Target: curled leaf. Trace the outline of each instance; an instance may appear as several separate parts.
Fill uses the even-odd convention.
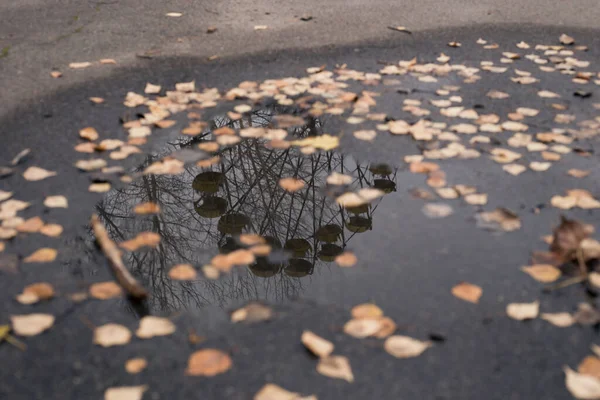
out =
[[[317,372],[325,376],[332,378],[345,380],[350,383],[354,381],[354,376],[348,358],[344,356],[333,355],[325,358],[321,358],[317,366]]]
[[[304,331],[301,337],[301,341],[304,346],[308,349],[315,355],[321,358],[329,356],[334,350],[334,346],[332,342],[326,340],[310,331]]]
[[[410,358],[419,356],[426,350],[434,344],[429,341],[421,341],[407,336],[395,335],[396,336],[391,336],[385,341],[384,345],[385,351],[397,358]]]

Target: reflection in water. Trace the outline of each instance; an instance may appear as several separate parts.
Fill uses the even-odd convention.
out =
[[[326,179],[333,171],[353,176],[352,189],[375,186],[388,193],[395,190],[395,171],[386,165],[362,165],[349,157],[331,152],[322,152],[304,155],[299,148],[267,149],[261,140],[249,139],[220,151],[221,162],[208,168],[187,165],[184,173],[177,175],[145,175],[125,188],[111,191],[96,208],[113,239],[118,242],[128,239],[143,231],[152,231],[160,234],[162,239],[159,248],[142,252],[127,253],[124,257],[131,270],[152,289],[152,306],[164,309],[215,304],[222,306],[232,302],[259,298],[275,302],[296,296],[310,280],[302,279],[310,275],[316,276],[341,253],[354,236],[373,228],[372,215],[376,210],[378,202],[347,209],[342,208],[326,196]],[[174,282],[168,276],[168,271],[173,265],[187,263],[199,267],[209,262],[216,252],[227,253],[239,248],[236,235],[246,232],[260,234],[274,248],[286,253],[287,257],[270,258],[258,257],[256,262],[246,268],[238,268],[216,280],[201,278],[193,282]],[[210,129],[193,139],[179,139],[162,153],[149,156],[140,170],[171,152],[213,140],[213,130],[225,126],[237,129],[253,126],[267,126],[277,110],[270,109],[256,112],[246,119],[233,121],[223,118],[214,120]],[[302,137],[319,134],[323,122],[315,119],[305,126],[288,130],[289,136]],[[148,216],[136,216],[131,209],[140,202],[153,202],[160,205],[161,214]],[[305,187],[293,193],[284,191],[279,185],[280,177],[295,177],[305,182]]]

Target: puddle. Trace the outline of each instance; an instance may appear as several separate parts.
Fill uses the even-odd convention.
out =
[[[112,239],[117,243],[134,237],[141,232],[157,232],[160,236],[160,245],[154,249],[124,253],[124,260],[130,269],[152,292],[150,308],[166,310],[214,305],[222,307],[257,299],[273,303],[298,297],[312,286],[319,285],[322,289],[343,281],[344,270],[334,263],[335,257],[376,227],[372,222],[384,197],[362,206],[346,209],[337,204],[334,197],[346,190],[374,187],[389,193],[396,191],[396,169],[384,164],[365,163],[333,151],[304,154],[300,148],[275,149],[265,147],[264,140],[246,139],[219,152],[220,162],[205,168],[187,164],[184,172],[177,175],[144,175],[127,186],[110,192],[96,208]],[[237,238],[242,232],[261,235],[273,249],[268,257],[257,257],[256,262],[246,267],[234,267],[232,271],[215,280],[203,277],[187,282],[174,281],[167,274],[177,264],[190,264],[200,271],[218,253],[227,254],[241,247]],[[253,112],[250,118],[242,122],[223,117],[212,120],[213,130],[226,126],[236,129],[268,126],[274,114],[271,109]],[[181,139],[169,145],[164,152],[149,156],[144,167],[174,151],[189,153],[201,143],[213,140],[215,135],[209,131],[194,140]],[[302,138],[321,133],[323,126],[322,120],[313,119],[309,124],[288,130],[288,138]],[[344,189],[326,184],[326,178],[334,172],[352,176],[352,183]],[[136,204],[150,202],[160,205],[161,212],[156,215],[135,215],[132,211]],[[290,193],[279,186],[281,177],[296,177],[304,182],[304,188]]]

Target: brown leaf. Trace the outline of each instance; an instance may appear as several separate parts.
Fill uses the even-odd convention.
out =
[[[232,366],[232,359],[225,353],[216,349],[205,349],[194,352],[189,358],[186,373],[187,375],[196,376],[206,376],[211,377],[228,371]]]
[[[587,303],[579,303],[577,312],[574,314],[574,318],[577,323],[583,325],[594,325],[600,322],[600,312],[591,305]]]
[[[596,378],[600,379],[600,358],[593,356],[588,356],[578,365],[578,372],[582,374],[592,376]]]
[[[146,203],[141,203],[136,205],[134,209],[134,212],[139,215],[155,214],[160,213],[160,207],[158,204],[150,202],[144,202]]]
[[[514,303],[508,304],[506,310],[507,314],[510,318],[522,321],[529,319],[533,319],[537,317],[539,313],[539,300],[531,303]]]
[[[514,176],[516,176],[522,173],[527,169],[525,166],[517,164],[508,164],[502,166],[503,170]]]
[[[44,201],[44,205],[49,208],[68,208],[68,201],[66,197],[61,195],[57,195],[55,196],[48,196]]]
[[[156,94],[160,93],[161,89],[161,87],[160,85],[156,85],[149,83],[147,83],[144,90],[144,93],[149,94]]]
[[[592,172],[588,170],[574,169],[569,169],[568,172],[568,174],[574,177],[579,178],[583,178],[588,176],[588,175]]]
[[[24,288],[22,294],[17,296],[17,300],[22,304],[33,304],[38,302],[41,300],[46,300],[50,299],[55,296],[54,290],[51,284],[43,282],[29,285]]]
[[[470,194],[466,196],[465,195],[464,199],[468,204],[475,205],[483,205],[487,204],[488,197],[487,194]]]
[[[79,132],[79,136],[84,139],[91,141],[96,141],[99,137],[99,135],[96,129],[92,127],[88,127],[81,129]]]
[[[350,267],[354,266],[357,262],[357,258],[353,253],[349,251],[346,251],[336,256],[335,261],[340,267]]]
[[[567,261],[573,258],[574,254],[580,246],[581,242],[593,233],[593,228],[575,220],[570,220],[564,217],[561,217],[561,223],[553,232],[553,240],[550,246],[550,251],[556,254],[561,259]]]
[[[318,357],[322,358],[327,357],[333,352],[334,346],[332,342],[326,340],[310,331],[304,331],[301,337],[301,341],[305,347]]]
[[[177,159],[172,158],[170,159],[165,159],[156,162],[147,167],[144,171],[144,174],[171,175],[176,175],[182,173],[184,170],[184,163]]]
[[[51,71],[50,76],[51,74],[51,77],[56,79],[57,78],[63,77],[62,76],[63,74],[59,71]]]
[[[20,224],[21,225],[16,226],[16,230],[20,232],[31,233],[39,232],[40,230],[44,225],[44,223],[40,217],[33,217],[29,219]]]
[[[104,193],[110,191],[111,187],[110,183],[105,182],[103,183],[93,183],[88,187],[88,191],[90,192],[97,193]]]
[[[343,329],[345,333],[355,338],[361,339],[374,335],[380,331],[382,327],[382,323],[380,319],[368,318],[363,318],[359,319],[353,319],[349,321],[345,324]]]
[[[426,203],[422,208],[422,212],[429,218],[444,218],[452,214],[453,210],[451,206],[447,204],[443,203]]]
[[[385,351],[397,358],[410,358],[419,356],[426,350],[434,344],[429,341],[423,342],[407,336],[396,335],[389,337],[384,344]]]
[[[510,210],[502,208],[498,208],[489,212],[481,212],[476,215],[477,224],[480,228],[507,231],[512,231],[520,229],[521,223],[518,216]]]
[[[193,266],[189,264],[179,264],[172,267],[169,271],[169,277],[174,280],[193,280],[197,278],[197,273]]]
[[[35,336],[50,328],[54,324],[55,318],[53,315],[45,314],[41,314],[18,315],[14,315],[10,317],[13,331],[18,335],[23,336]]]
[[[391,318],[387,317],[383,317],[379,320],[381,324],[381,327],[378,332],[374,334],[375,337],[380,338],[386,338],[394,333],[397,327],[396,324]]]
[[[139,327],[136,332],[136,336],[143,339],[148,339],[157,336],[163,336],[170,335],[174,333],[176,329],[175,325],[168,319],[159,317],[151,316],[144,316],[140,321]]]
[[[561,271],[557,268],[551,265],[547,264],[536,264],[538,265],[526,266],[520,269],[529,275],[538,282],[547,283],[553,282],[557,280],[561,275]]]
[[[57,175],[57,173],[52,171],[45,170],[45,169],[33,166],[27,169],[23,174],[24,178],[29,181],[37,181],[41,180]]]
[[[354,376],[348,358],[344,356],[333,355],[325,358],[321,358],[317,366],[317,372],[325,376],[332,378],[345,380],[351,383],[354,381]]]
[[[133,358],[128,360],[125,364],[125,368],[128,373],[133,374],[137,374],[139,373],[146,368],[148,364],[145,358]]]
[[[129,251],[135,251],[144,246],[151,247],[157,247],[161,239],[160,235],[154,232],[141,232],[134,238],[120,243],[119,246]]]
[[[75,166],[79,169],[83,171],[91,171],[100,169],[106,167],[107,163],[104,159],[97,158],[99,159],[79,160],[75,163]]]
[[[97,327],[94,331],[93,343],[99,345],[103,347],[109,347],[121,345],[124,345],[130,342],[131,338],[131,333],[128,328],[122,325],[111,323]]]
[[[273,316],[273,312],[271,308],[265,305],[256,302],[252,302],[243,307],[239,309],[234,311],[231,315],[231,321],[235,323],[244,321],[249,323],[253,323],[265,321],[270,320]]]
[[[452,288],[452,294],[456,297],[462,300],[476,304],[478,303],[481,296],[483,292],[481,287],[466,282],[462,282]]]
[[[305,397],[300,395],[297,393],[291,392],[281,387],[274,384],[268,383],[263,386],[259,392],[254,395],[253,400],[317,400],[316,396],[309,396]]]
[[[50,237],[56,237],[60,236],[63,231],[63,227],[61,225],[57,224],[47,224],[40,228],[40,233]]]
[[[36,251],[24,259],[23,262],[28,263],[38,263],[51,262],[55,260],[57,255],[57,250],[50,248],[41,248]]]
[[[106,390],[104,396],[104,400],[142,400],[143,393],[149,388],[145,385],[139,386],[130,386],[116,387],[110,388]]]
[[[378,319],[384,316],[383,311],[379,307],[372,303],[363,303],[365,304],[360,304],[352,308],[351,314],[354,319]]]
[[[110,281],[97,283],[92,284],[89,289],[90,295],[94,298],[101,300],[111,299],[122,295],[122,288],[114,282]]]
[[[587,399],[591,400],[600,398],[600,379],[588,375],[580,374],[566,366],[562,368],[565,373],[565,384],[571,395],[578,399]]]
[[[557,313],[541,313],[540,318],[547,321],[553,325],[559,327],[567,327],[572,326],[575,322],[574,317],[570,314],[566,312],[561,312]]]
[[[285,178],[281,178],[279,181],[279,186],[283,189],[290,192],[294,192],[299,190],[303,188],[305,185],[304,181],[292,177],[289,177]]]
[[[567,45],[571,45],[575,43],[575,42],[574,38],[564,33],[560,35],[559,39],[561,44]]]

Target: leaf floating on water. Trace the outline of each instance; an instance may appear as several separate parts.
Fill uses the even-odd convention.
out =
[[[382,326],[380,319],[368,318],[363,318],[359,319],[353,319],[349,321],[345,324],[343,329],[345,333],[355,338],[360,339],[375,335],[378,331],[379,332]]]
[[[144,93],[149,94],[156,94],[160,93],[161,89],[162,89],[160,85],[155,85],[150,83],[146,83],[145,90],[144,88]]]
[[[512,303],[507,305],[506,312],[509,317],[513,319],[522,321],[524,320],[533,319],[537,317],[539,313],[539,300],[531,303]]]
[[[575,398],[585,400],[591,400],[600,398],[600,379],[587,375],[577,373],[567,366],[562,368],[565,373],[565,383],[568,390]]]
[[[594,325],[600,322],[600,312],[591,305],[587,303],[580,303],[578,306],[578,311],[574,314],[574,318],[577,323],[583,325]]]
[[[503,165],[503,170],[514,176],[515,176],[519,175],[527,170],[525,166],[517,164],[506,164],[508,165]]]
[[[502,208],[496,208],[498,209],[488,212],[483,212],[476,214],[477,226],[484,229],[507,231],[512,231],[520,229],[521,223],[518,216],[510,210]]]
[[[33,233],[38,232],[43,228],[44,224],[43,220],[39,217],[33,217],[16,226],[16,230],[20,232]]]
[[[94,183],[89,186],[88,189],[89,192],[98,193],[104,193],[110,191],[111,187],[111,185],[112,184],[104,182],[106,183]]]
[[[305,184],[303,180],[291,177],[287,177],[285,178],[281,178],[279,181],[279,186],[283,189],[289,192],[295,192],[301,189],[305,186]]]
[[[541,313],[540,318],[547,321],[553,325],[559,327],[567,327],[571,326],[575,323],[575,319],[570,313],[564,312],[557,313]]]
[[[134,238],[120,243],[119,246],[129,251],[135,251],[144,246],[151,247],[156,247],[160,243],[161,239],[160,235],[154,232],[141,232]]]
[[[48,248],[41,248],[36,251],[24,259],[23,262],[28,263],[38,263],[51,262],[55,260],[58,253],[56,249]]]
[[[27,169],[23,174],[24,178],[29,181],[37,181],[41,180],[57,175],[56,172],[46,170],[38,167],[32,166]]]
[[[253,302],[235,311],[231,315],[231,321],[235,323],[245,321],[243,322],[253,323],[265,321],[270,320],[273,316],[273,312],[271,308],[267,306],[257,302]]]
[[[357,139],[364,141],[370,141],[374,140],[378,133],[374,130],[358,130],[353,133],[353,136]]]
[[[453,287],[451,291],[454,296],[462,300],[476,304],[478,303],[481,296],[482,296],[483,292],[482,288],[476,285],[467,282],[463,282]]]
[[[544,90],[538,92],[538,96],[544,98],[558,98],[561,96],[556,93],[550,91]]]
[[[382,318],[384,314],[382,309],[376,305],[372,303],[363,303],[365,304],[360,304],[352,308],[351,314],[354,319],[377,319]]]
[[[88,127],[81,129],[79,132],[79,136],[84,139],[91,141],[96,141],[99,137],[99,135],[96,129],[92,127]]]
[[[354,266],[357,262],[357,258],[353,253],[349,251],[346,251],[336,256],[335,261],[340,267],[350,267]]]
[[[304,138],[304,139],[291,142],[292,145],[297,146],[304,147],[308,146],[327,151],[333,150],[339,146],[339,138],[337,137],[325,134],[319,136]]]
[[[443,203],[428,203],[423,206],[422,211],[428,218],[444,218],[452,214],[453,210],[451,206],[447,204]]]
[[[253,400],[317,400],[316,396],[302,396],[297,393],[291,392],[277,385],[270,383],[266,384],[254,395]]]
[[[587,170],[573,169],[569,169],[568,172],[569,175],[574,177],[577,178],[583,178],[588,176],[591,172],[592,171]]]
[[[150,202],[144,202],[146,203],[141,203],[136,205],[134,208],[134,212],[139,215],[143,215],[154,214],[160,213],[160,207],[158,204]]]
[[[121,287],[114,282],[110,281],[106,282],[95,283],[90,286],[89,291],[90,295],[95,299],[104,300],[113,298],[121,296],[123,292]]]
[[[422,341],[406,336],[397,335],[389,337],[384,344],[385,351],[397,358],[409,358],[416,357],[422,354],[424,351],[433,346],[433,343],[429,341]]]
[[[73,62],[68,65],[70,69],[83,69],[87,68],[92,65],[90,62]]]
[[[325,358],[321,358],[317,366],[317,372],[322,375],[332,378],[345,380],[351,383],[354,381],[354,376],[348,358],[344,356],[333,355]]]
[[[44,205],[49,208],[68,208],[68,201],[66,197],[61,195],[56,195],[58,196],[48,196],[44,201]]]
[[[547,283],[553,282],[557,280],[561,275],[561,271],[557,268],[551,265],[543,264],[537,264],[535,265],[522,267],[521,270],[529,275],[538,282]]]
[[[549,250],[562,260],[569,261],[580,247],[582,241],[593,233],[593,227],[574,220],[570,220],[564,217],[561,217],[561,224],[554,229],[552,242]]]
[[[578,365],[578,372],[582,374],[592,376],[596,378],[600,379],[600,358],[593,356],[588,356]]]
[[[575,42],[574,38],[564,33],[560,35],[559,40],[561,44],[567,45],[571,45],[575,43]]]
[[[259,30],[264,30],[268,29],[268,26],[266,25],[255,25],[254,28],[254,30],[258,31]]]
[[[12,328],[17,335],[24,336],[35,336],[43,332],[53,326],[55,319],[54,315],[37,313],[38,314],[18,315],[10,316]]]
[[[129,359],[125,364],[125,369],[128,373],[132,374],[136,374],[139,373],[147,367],[148,363],[145,358],[132,358],[134,359]]]
[[[156,162],[147,167],[144,171],[144,174],[171,175],[176,175],[182,173],[184,170],[184,163],[180,160],[173,158],[169,159],[165,159]]]
[[[116,387],[110,388],[106,390],[104,396],[104,400],[142,400],[143,394],[148,389],[147,385],[142,385],[140,386],[130,386]]]
[[[315,355],[320,358],[328,357],[332,353],[334,349],[333,343],[317,335],[310,331],[304,331],[301,337],[301,341],[303,345]]]
[[[136,332],[136,336],[142,339],[148,339],[157,336],[165,336],[170,335],[174,333],[176,329],[175,325],[168,319],[159,317],[151,316],[146,316],[141,319],[139,327]]]
[[[22,304],[33,304],[38,302],[41,300],[47,300],[53,298],[55,293],[52,285],[48,283],[43,282],[41,283],[37,283],[26,286],[23,290],[23,293],[17,296],[17,300]]]
[[[197,273],[193,266],[189,264],[178,264],[171,268],[168,273],[170,278],[174,280],[184,280],[182,281],[191,280],[195,280],[197,277]]]
[[[211,377],[228,371],[232,366],[232,359],[225,353],[216,349],[203,349],[192,354],[188,361],[188,366],[186,370],[186,375],[197,376],[206,376]]]
[[[121,345],[124,345],[130,342],[131,338],[131,333],[128,328],[122,325],[111,323],[97,327],[94,332],[93,343],[99,345],[103,347],[109,347]]]

